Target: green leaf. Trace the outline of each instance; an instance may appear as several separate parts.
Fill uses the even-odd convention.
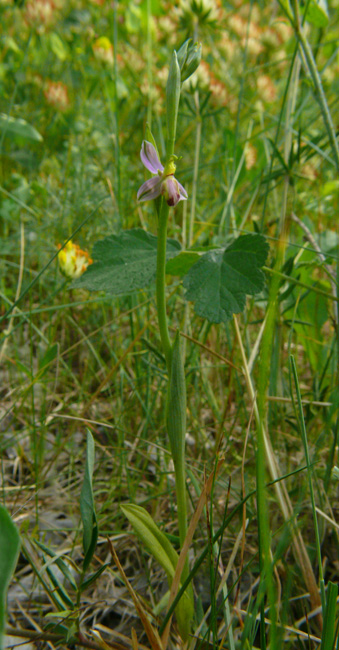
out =
[[[201,253],[194,251],[182,251],[175,257],[169,260],[166,265],[166,273],[172,275],[181,277],[187,274],[189,270],[201,257]]]
[[[50,557],[53,558],[53,563],[55,563],[58,567],[64,576],[70,583],[75,590],[77,589],[77,584],[75,579],[72,573],[69,569],[66,563],[63,558],[64,557],[68,560],[67,556],[63,556],[54,552],[53,550],[48,547],[43,543],[36,539],[35,538],[34,542],[40,549]]]
[[[122,294],[147,287],[155,278],[156,272],[157,244],[157,237],[140,229],[132,229],[117,235],[112,235],[98,242],[94,246],[92,256],[94,261],[82,276],[71,285],[75,287],[79,287],[94,291],[102,290],[114,295]],[[167,241],[167,259],[174,257],[180,252],[180,245],[177,241],[171,239]]]
[[[335,639],[336,625],[336,606],[338,594],[338,585],[330,581],[327,587],[326,602],[326,606],[324,618],[324,623],[322,632],[321,645],[321,650],[333,650],[334,646]]]
[[[151,554],[165,570],[168,579],[171,584],[178,559],[178,555],[165,535],[160,531],[147,511],[142,507],[132,504],[128,504],[120,506],[124,514],[130,522],[136,533],[144,545]]]
[[[240,237],[225,249],[208,251],[190,269],[184,280],[184,286],[186,290],[185,298],[194,302],[196,313],[214,323],[225,322],[229,320],[234,313],[240,313],[245,307],[246,294],[254,295],[263,289],[265,278],[260,268],[265,263],[268,252],[268,245],[263,235],[246,235]]]
[[[178,555],[169,541],[165,534],[161,532],[147,511],[141,507],[133,504],[127,504],[120,507],[130,522],[138,536],[146,548],[165,570],[169,584],[171,585],[178,560]],[[178,623],[179,630],[184,639],[187,640],[188,628],[187,623],[193,619],[193,594],[191,584],[184,593],[182,598],[177,605],[175,610]]]
[[[94,466],[95,452],[94,440],[90,431],[87,429],[87,439],[86,460],[84,481],[80,498],[80,507],[83,526],[83,545],[85,556],[84,558],[83,569],[85,573],[92,559],[96,547],[98,535],[98,528],[94,502],[92,483],[92,478]]]
[[[67,606],[73,610],[75,606],[75,603],[69,595],[65,588],[60,581],[54,572],[52,568],[48,566],[46,569],[48,575],[54,588],[54,593],[56,592],[63,603],[64,606]]]
[[[7,591],[11,578],[16,566],[20,548],[20,537],[18,531],[5,507],[0,504],[0,650],[3,648],[3,636],[5,624],[5,615]]]
[[[14,118],[8,115],[1,113],[0,116],[0,131],[5,132],[5,135],[10,136],[19,136],[24,139],[39,142],[41,142],[43,139],[40,133],[31,125],[24,120],[20,118]]]
[[[321,28],[327,27],[329,20],[328,9],[326,0],[310,0],[308,7],[306,16],[306,20],[315,26]]]
[[[97,579],[104,571],[111,564],[107,563],[103,565],[100,568],[92,574],[90,574],[88,578],[82,582],[81,587],[80,585],[81,592],[85,591],[92,583],[94,583]]]

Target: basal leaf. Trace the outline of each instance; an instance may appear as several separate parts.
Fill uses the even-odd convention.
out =
[[[175,550],[166,536],[157,526],[147,511],[142,507],[132,504],[126,504],[120,507],[130,522],[135,532],[147,549],[165,570],[169,584],[171,585],[178,560],[178,556]],[[194,610],[192,585],[189,585],[182,598],[176,606],[176,614],[179,631],[183,639],[187,640]]]
[[[87,442],[86,457],[85,474],[80,499],[80,505],[83,528],[83,546],[85,555],[83,567],[85,572],[86,571],[92,559],[96,546],[98,535],[98,528],[94,502],[92,483],[92,478],[94,466],[95,450],[94,441],[91,432],[87,429]]]
[[[17,562],[20,546],[20,539],[18,531],[5,507],[0,505],[0,650],[2,650],[3,644],[3,636],[5,624],[5,618],[6,600],[8,587]]]
[[[245,305],[246,295],[254,295],[262,290],[264,283],[264,275],[260,268],[265,263],[268,252],[268,245],[263,235],[246,235],[240,237],[225,249],[213,250],[206,253],[192,266],[184,280],[184,286],[186,290],[186,299],[194,302],[196,313],[214,323],[225,322],[231,318],[234,313],[239,313],[243,310]]]
[[[132,229],[117,235],[110,236],[96,243],[93,249],[92,256],[94,261],[80,278],[73,283],[73,287],[81,287],[93,291],[102,290],[114,295],[118,295],[147,287],[155,278],[156,273],[157,237],[141,229]],[[167,259],[174,257],[180,252],[180,245],[177,241],[171,239],[167,241]]]
[[[165,570],[170,583],[172,581],[178,559],[178,555],[165,535],[156,525],[147,511],[142,507],[132,504],[124,504],[121,508],[125,516],[127,517],[136,533],[147,549]]]

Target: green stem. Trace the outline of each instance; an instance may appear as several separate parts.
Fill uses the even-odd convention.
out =
[[[175,463],[175,477],[176,487],[177,509],[180,544],[181,549],[182,548],[187,534],[187,498],[186,491],[185,468],[185,459],[184,457]],[[184,580],[188,574],[188,562],[186,561],[183,573]]]
[[[156,295],[158,318],[159,330],[169,376],[171,373],[172,347],[169,336],[166,308],[165,283],[166,249],[167,228],[169,208],[166,202],[162,199],[159,212],[157,247],[157,264],[156,287]]]
[[[316,96],[318,100],[329,139],[334,157],[337,170],[339,169],[339,148],[336,136],[336,132],[332,117],[328,107],[319,72],[314,58],[313,53],[303,29],[301,23],[299,7],[297,0],[293,0],[293,8],[295,21],[294,23],[294,27],[299,44],[304,56],[316,92]]]
[[[167,160],[168,160],[170,156],[174,154],[175,139],[174,138],[170,139],[168,137],[166,145],[166,152]]]

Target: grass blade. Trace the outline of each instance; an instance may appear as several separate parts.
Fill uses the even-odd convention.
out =
[[[86,571],[92,559],[96,546],[98,535],[98,527],[94,503],[92,483],[92,478],[94,466],[95,452],[94,440],[90,431],[87,429],[87,442],[86,457],[85,476],[80,498],[80,505],[83,528],[83,546],[85,555],[83,567],[83,570]]]

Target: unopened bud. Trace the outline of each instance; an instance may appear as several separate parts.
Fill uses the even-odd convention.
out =
[[[169,149],[166,154],[170,156],[173,152],[176,131],[178,110],[180,95],[181,80],[180,69],[178,62],[176,50],[174,51],[172,57],[166,89],[167,128]]]
[[[177,52],[177,58],[178,62],[181,72],[182,72],[187,59],[188,52],[188,48],[191,42],[192,42],[192,38],[186,40]]]
[[[200,63],[201,59],[202,51],[202,47],[201,43],[196,43],[193,45],[189,45],[186,60],[183,66],[181,73],[181,78],[182,82],[188,79],[197,69]]]

